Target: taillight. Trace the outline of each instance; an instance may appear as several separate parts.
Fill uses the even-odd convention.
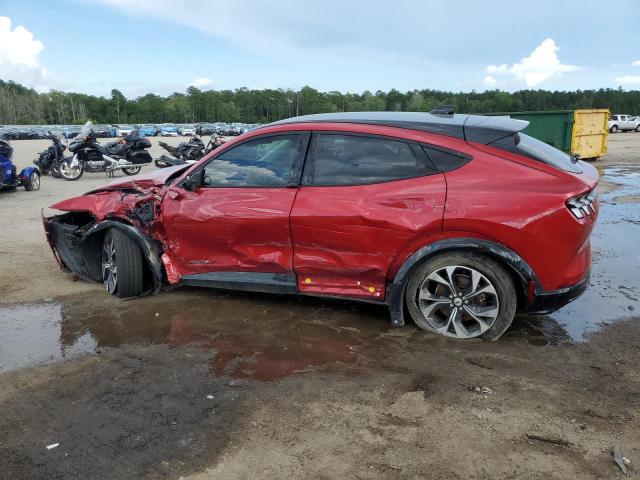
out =
[[[566,203],[567,207],[576,218],[581,219],[586,216],[590,216],[596,213],[594,203],[597,196],[595,189],[583,195],[570,198]]]

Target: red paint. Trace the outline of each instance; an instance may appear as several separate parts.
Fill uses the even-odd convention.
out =
[[[597,215],[575,219],[565,205],[567,199],[595,188],[599,176],[592,166],[582,162],[583,174],[566,173],[536,161],[487,146],[439,135],[391,127],[337,123],[311,123],[269,126],[243,135],[219,148],[183,173],[181,179],[203,163],[241,142],[266,133],[294,131],[344,131],[382,135],[423,142],[464,152],[474,159],[455,171],[406,180],[359,186],[279,188],[199,188],[192,192],[164,184],[176,170],[166,169],[130,179],[117,180],[101,190],[53,205],[57,209],[91,211],[98,220],[114,216],[135,224],[130,212],[142,203],[152,201],[157,207],[158,215],[148,232],[164,246],[163,260],[169,283],[176,283],[182,275],[215,271],[247,271],[297,274],[298,290],[308,293],[384,300],[386,286],[405,260],[416,250],[437,240],[459,237],[473,237],[491,240],[516,252],[531,266],[544,289],[552,290],[573,284],[584,278],[590,263],[589,237]],[[137,194],[124,194],[122,188],[138,190]]]
[[[247,271],[285,273],[292,270],[292,248],[289,216],[296,194],[296,189],[282,188],[202,188],[194,192],[186,192],[178,199],[165,198],[162,207],[162,222],[165,234],[166,251],[182,275],[215,271]]]

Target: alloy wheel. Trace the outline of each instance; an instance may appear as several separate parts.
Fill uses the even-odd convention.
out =
[[[117,287],[117,270],[116,259],[115,244],[113,239],[109,234],[105,239],[103,246],[102,257],[102,277],[105,287],[109,294],[115,294]]]
[[[40,176],[36,173],[35,172],[31,174],[31,181],[32,189],[34,190],[38,190],[40,187]]]
[[[422,283],[418,293],[418,305],[427,322],[435,331],[446,336],[457,338],[470,338],[478,336],[489,330],[496,320],[499,312],[499,300],[495,287],[485,275],[470,267],[456,265],[442,267],[429,274]]]

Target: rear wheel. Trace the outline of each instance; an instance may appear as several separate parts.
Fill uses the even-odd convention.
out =
[[[414,321],[420,328],[446,336],[461,339],[478,337],[488,340],[497,340],[511,324],[515,315],[517,303],[516,291],[508,271],[494,260],[469,252],[451,252],[429,259],[417,268],[407,284],[406,299],[408,309]]]
[[[637,126],[636,126],[635,130],[636,132],[640,132],[640,124]]]
[[[618,126],[616,125],[612,125],[609,130],[611,134],[612,133],[616,133],[618,130]]]
[[[134,175],[138,174],[141,170],[142,167],[128,167],[122,169],[125,174],[128,175]]]
[[[109,229],[105,235],[102,252],[102,278],[105,288],[109,294],[124,298],[139,296],[143,291],[143,260],[141,251],[135,242],[129,237],[117,229]]]
[[[24,183],[24,187],[26,191],[35,191],[39,190],[40,186],[40,175],[37,171],[33,171],[29,176]]]

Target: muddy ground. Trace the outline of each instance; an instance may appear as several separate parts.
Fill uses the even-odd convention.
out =
[[[558,478],[623,478],[619,468],[611,460],[611,447],[618,446],[629,460],[628,475],[637,477],[640,466],[640,252],[640,133],[610,135],[609,154],[597,163],[603,172],[601,217],[593,235],[594,257],[591,287],[583,297],[550,316],[518,319],[500,342],[457,342],[427,334],[412,327],[391,329],[384,308],[304,298],[182,289],[125,303],[104,295],[100,287],[80,282],[57,270],[42,234],[39,218],[41,207],[104,183],[104,175],[91,174],[74,183],[45,178],[40,192],[0,193],[6,223],[0,229],[0,410],[0,478],[187,478],[191,479],[278,478]],[[46,142],[14,142],[17,163],[24,166]]]

